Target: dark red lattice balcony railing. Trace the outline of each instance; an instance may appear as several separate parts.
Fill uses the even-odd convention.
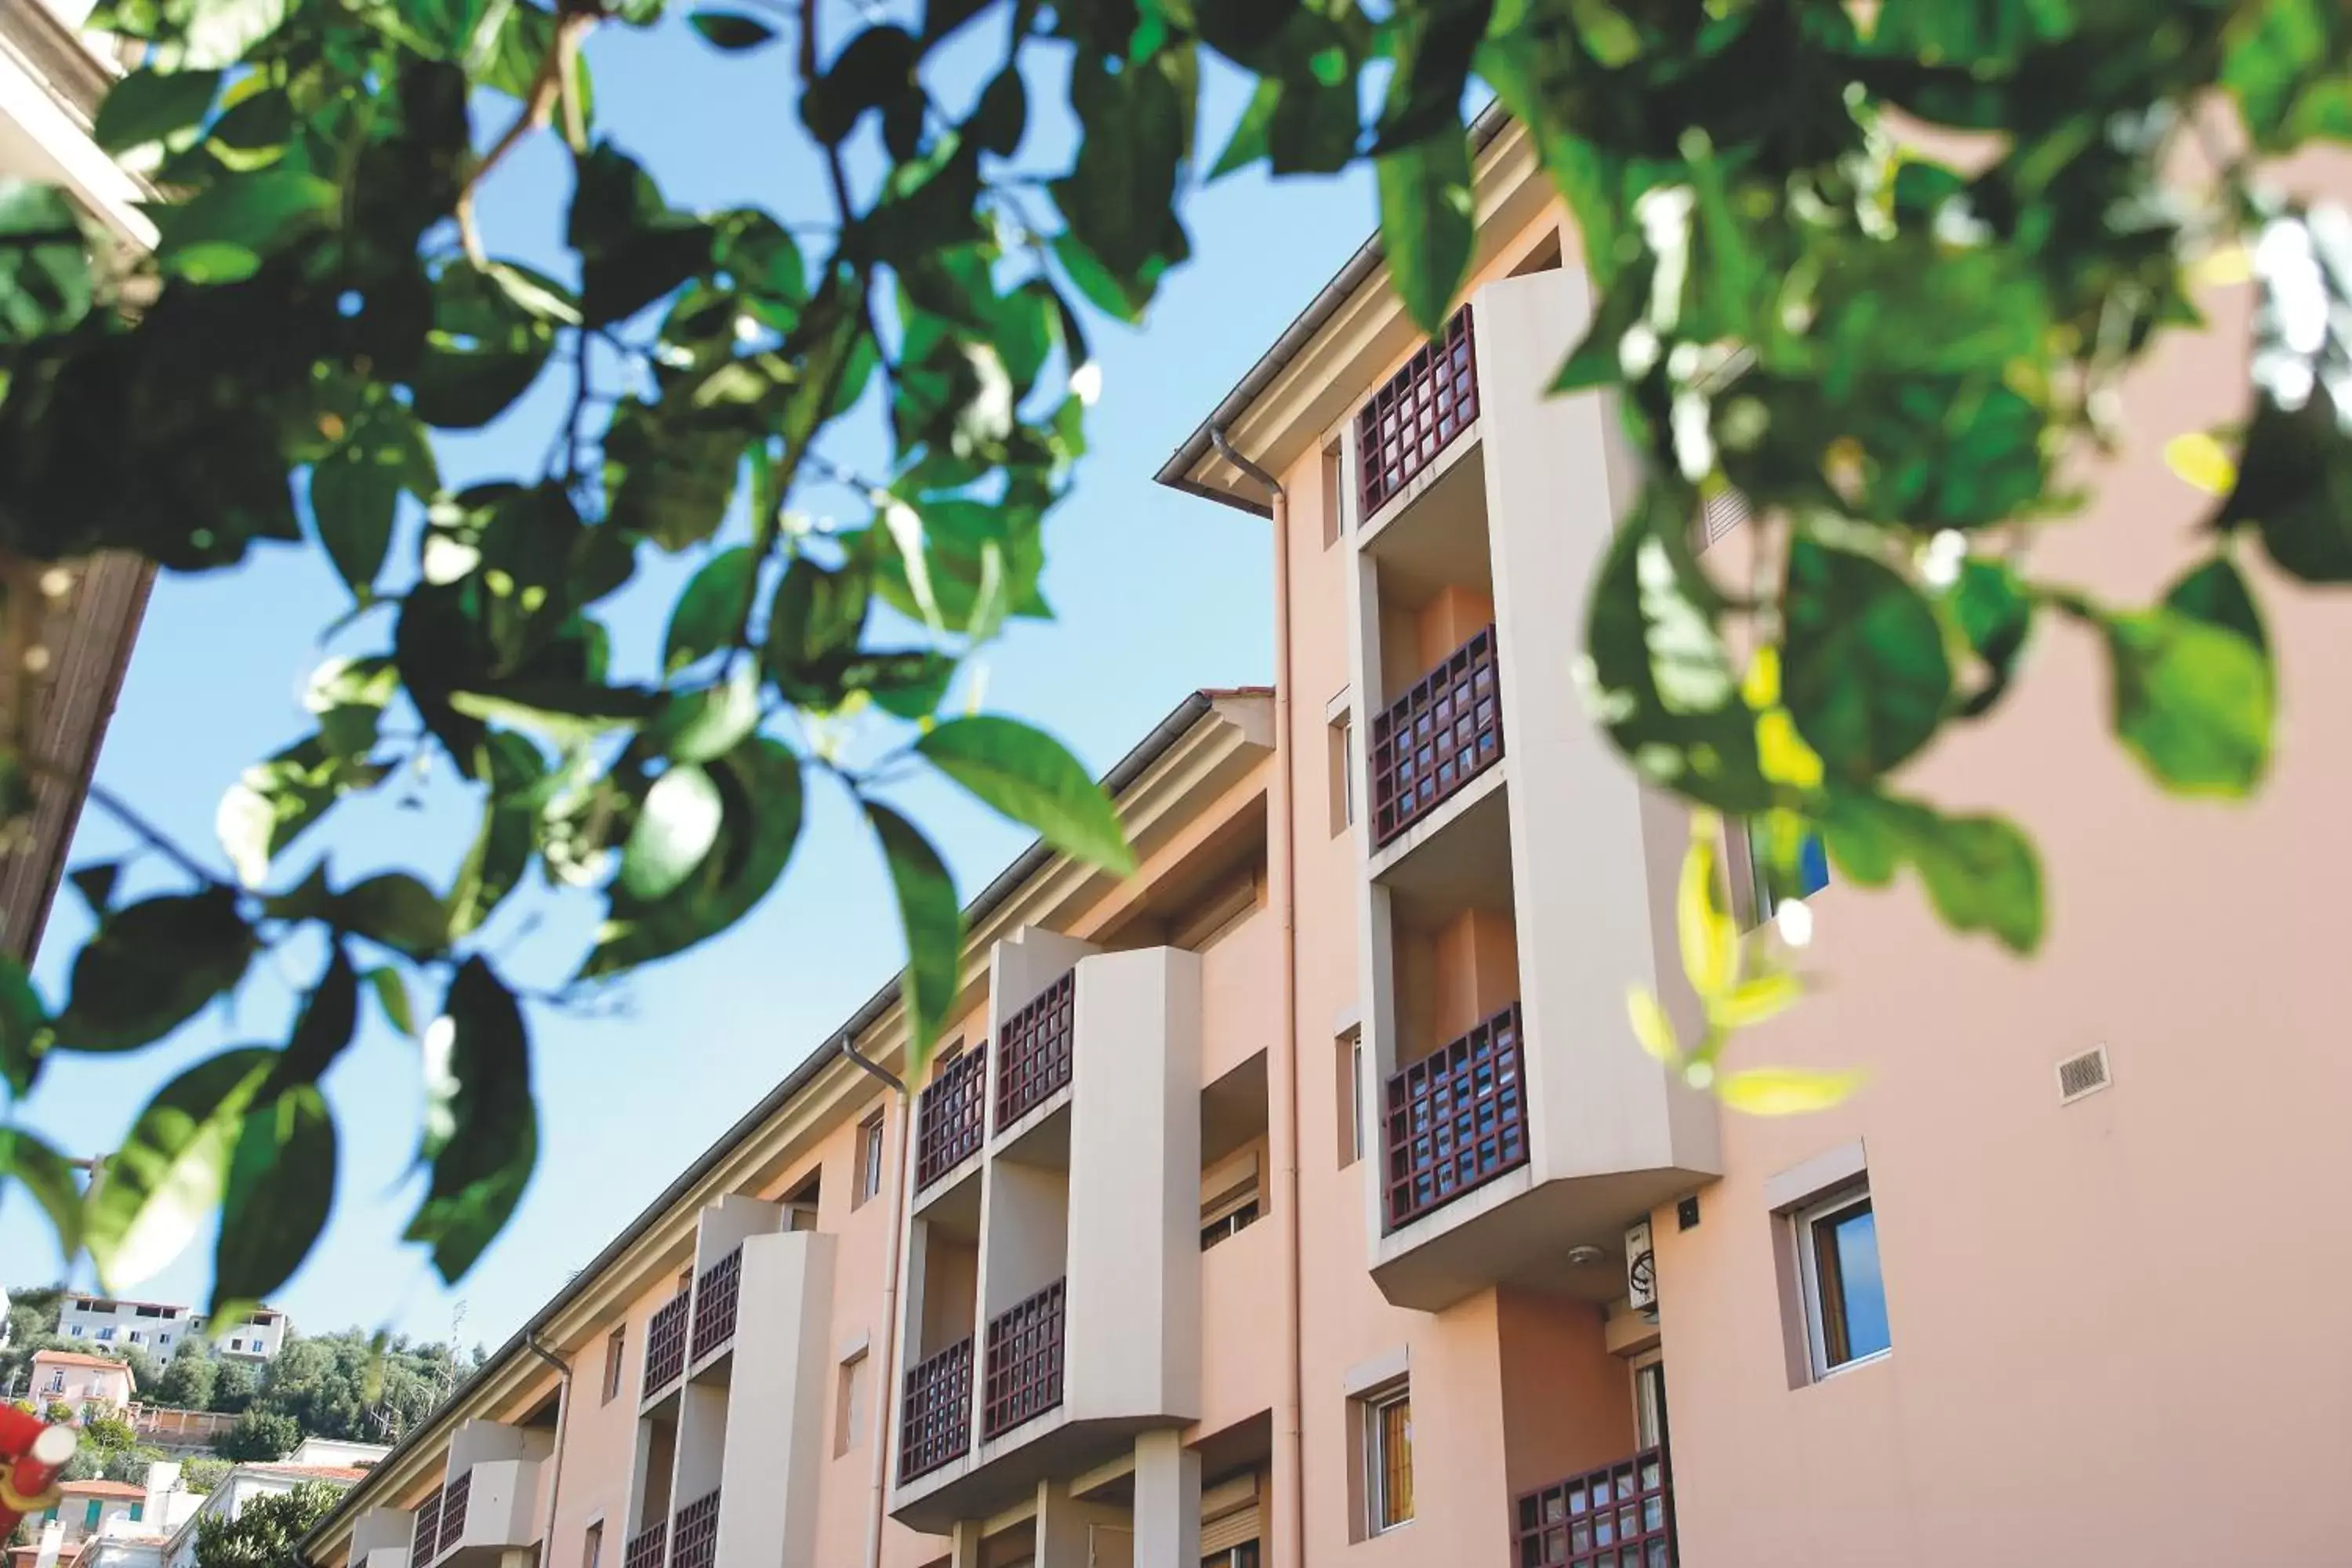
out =
[[[623,1568],[660,1568],[667,1542],[667,1521],[661,1520],[627,1542],[624,1554]]]
[[[998,1040],[996,1125],[1001,1131],[1070,1082],[1072,1073],[1075,973],[1071,971],[1054,982],[1001,1026]]]
[[[1504,750],[1495,630],[1490,625],[1461,646],[1372,720],[1368,758],[1374,844],[1384,847],[1430,814],[1501,757]]]
[[[1518,1497],[1515,1510],[1516,1568],[1677,1568],[1671,1478],[1665,1449],[1654,1447],[1614,1464],[1569,1478]]]
[[[1440,335],[1428,341],[1359,412],[1356,426],[1360,520],[1370,519],[1431,466],[1452,441],[1477,419],[1479,407],[1471,309],[1466,304],[1458,310]]]
[[[941,1069],[921,1093],[918,1116],[917,1186],[919,1191],[935,1183],[980,1149],[984,1134],[984,1090],[987,1052],[982,1050],[965,1051]]]
[[[674,1524],[675,1542],[670,1568],[711,1568],[715,1559],[716,1534],[721,1493],[716,1489],[677,1512]]]
[[[651,1399],[683,1376],[688,1352],[689,1293],[681,1291],[655,1313],[647,1325],[643,1397]]]
[[[409,1568],[425,1568],[437,1558],[439,1525],[442,1512],[443,1492],[436,1490],[425,1499],[414,1516]]]
[[[1057,1280],[991,1321],[987,1328],[985,1387],[982,1409],[982,1436],[990,1439],[1061,1405],[1064,1395],[1065,1280]]]
[[[470,1498],[472,1473],[468,1470],[446,1485],[441,1495],[437,1539],[434,1555],[436,1560],[446,1555],[457,1546],[464,1531]]]
[[[964,1455],[970,1448],[972,1384],[972,1341],[969,1336],[909,1368],[905,1376],[900,1418],[899,1481],[901,1486]]]
[[[732,1342],[736,1329],[742,1250],[739,1247],[700,1274],[694,1289],[690,1358],[697,1363]]]
[[[1519,1008],[1516,1002],[1460,1037],[1395,1073],[1386,1085],[1383,1116],[1387,1228],[1393,1231],[1527,1162],[1528,1150]]]

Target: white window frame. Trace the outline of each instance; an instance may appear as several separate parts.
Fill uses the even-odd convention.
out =
[[[1883,1360],[1892,1352],[1892,1342],[1885,1348],[1832,1363],[1828,1361],[1817,1237],[1818,1224],[1868,1204],[1876,1214],[1867,1181],[1843,1186],[1796,1210],[1792,1215],[1809,1361],[1814,1382]],[[1880,1261],[1883,1289],[1883,1256]]]
[[[1360,1401],[1363,1424],[1362,1448],[1364,1466],[1365,1536],[1369,1539],[1391,1532],[1411,1524],[1415,1517],[1411,1511],[1395,1520],[1388,1520],[1384,1413],[1401,1403],[1408,1407],[1407,1429],[1410,1433],[1411,1386],[1405,1382],[1365,1396]],[[1410,1473],[1412,1460],[1408,1447],[1404,1464]]]
[[[1351,1163],[1366,1157],[1369,1152],[1365,1124],[1366,1071],[1366,1044],[1360,1028],[1351,1041],[1350,1060],[1350,1122],[1353,1154]]]
[[[861,1207],[880,1194],[886,1167],[887,1120],[883,1111],[877,1110],[859,1123],[856,1152],[857,1171],[853,1190],[853,1209]]]

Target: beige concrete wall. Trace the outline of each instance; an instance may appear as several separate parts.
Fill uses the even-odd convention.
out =
[[[1725,1119],[1726,1181],[1703,1194],[1699,1226],[1656,1226],[1678,1506],[1688,1561],[1812,1568],[1885,1563],[1945,1568],[2010,1555],[2087,1563],[2332,1563],[2345,1559],[2352,1351],[2336,1308],[2352,1279],[2341,1109],[2352,1096],[2352,1058],[2342,1049],[2341,897],[2352,863],[2343,784],[2352,773],[2352,708],[2337,690],[2352,641],[2346,601],[2289,586],[2250,550],[2244,558],[2284,673],[2281,742],[2271,779],[2251,807],[2166,799],[2105,732],[2110,692],[2101,648],[2077,627],[2044,624],[2022,682],[1990,721],[1950,734],[1904,781],[1950,807],[2000,808],[2031,830],[2043,855],[2050,931],[2030,963],[1945,931],[1908,879],[1887,894],[1836,884],[1816,899],[1818,995],[1737,1047],[1736,1061],[1868,1068],[1872,1079],[1846,1106],[1805,1119]],[[2250,286],[2203,289],[2210,335],[2170,335],[2120,392],[2127,435],[2114,458],[2072,465],[2097,494],[2086,517],[2039,535],[2030,570],[2117,604],[2147,604],[2209,544],[2195,526],[2210,503],[2169,474],[2163,442],[2242,416]],[[1812,1385],[1789,1386],[1764,1185],[1774,1174],[1855,1138],[1864,1141],[1888,1299],[1892,1354]],[[2100,1043],[2110,1051],[2114,1087],[2061,1108],[2053,1063]],[[2352,195],[2352,160],[2330,156],[2288,172],[2288,188]]]
[[[1278,912],[1262,906],[1200,952],[1201,1021],[1200,1084],[1210,1084],[1251,1058],[1272,1047],[1283,1026],[1275,1004],[1279,983],[1281,922]]]
[[[1199,1415],[1201,1400],[1199,1209],[1202,959],[1181,949],[1155,948],[1086,958],[1077,968],[1073,1113],[1067,1195],[1069,1281],[1066,1338],[1067,1402],[1072,1418],[1147,1416],[1190,1420]],[[1016,1167],[1001,1167],[991,1174],[998,1180]]]
[[[630,1303],[621,1322],[625,1329],[621,1388],[609,1403],[603,1399],[604,1338],[600,1332],[573,1352],[572,1392],[564,1410],[562,1473],[548,1560],[552,1568],[586,1568],[583,1542],[591,1523],[603,1524],[602,1568],[619,1568],[620,1553],[635,1525],[629,1510],[637,1446],[645,1326],[650,1316],[668,1300],[672,1288],[667,1281]]]
[[[716,1568],[815,1568],[830,1373],[835,1242],[819,1232],[757,1236],[743,1242],[742,1314],[731,1366]]]
[[[1665,994],[1679,966],[1652,941],[1651,902],[1674,889],[1654,876],[1661,854],[1678,861],[1683,844],[1652,845],[1636,780],[1590,718],[1570,679],[1584,647],[1582,607],[1612,527],[1609,479],[1612,410],[1597,393],[1549,399],[1543,392],[1591,321],[1591,284],[1580,268],[1495,281],[1475,294],[1489,535],[1497,604],[1497,657],[1510,798],[1511,855],[1528,1061],[1532,1163],[1538,1180],[1674,1167],[1713,1173],[1721,1163],[1705,1112],[1675,1116],[1671,1101],[1691,1097],[1655,1063],[1625,1047],[1624,998],[1630,984]]]

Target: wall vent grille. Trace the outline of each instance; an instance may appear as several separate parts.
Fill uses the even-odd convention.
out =
[[[2106,1051],[2103,1046],[2059,1061],[2056,1069],[2062,1104],[2069,1103],[2109,1086],[2112,1080]]]

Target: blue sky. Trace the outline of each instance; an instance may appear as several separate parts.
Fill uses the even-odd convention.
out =
[[[601,1017],[533,1012],[536,1081],[544,1120],[539,1171],[510,1230],[455,1291],[442,1289],[418,1250],[397,1240],[418,1194],[411,1171],[420,1104],[415,1048],[374,1017],[328,1081],[344,1138],[336,1210],[327,1239],[278,1300],[307,1330],[380,1326],[440,1339],[464,1302],[463,1339],[495,1343],[511,1331],[898,966],[903,950],[873,846],[838,796],[821,791],[782,890],[723,939],[633,979]],[[1375,224],[1368,178],[1273,182],[1253,173],[1199,192],[1188,210],[1196,259],[1169,283],[1142,331],[1090,324],[1105,384],[1076,496],[1049,524],[1046,590],[1059,620],[1020,625],[987,660],[987,703],[1052,729],[1099,772],[1192,688],[1267,680],[1271,667],[1270,544],[1262,521],[1154,487],[1150,475]],[[315,637],[349,602],[321,557],[276,549],[231,572],[159,584],[100,767],[100,779],[182,841],[211,849],[214,806],[242,767],[303,732],[299,692],[321,654]],[[766,203],[788,216],[819,216],[824,205],[795,121],[786,49],[721,59],[677,25],[592,44],[600,121],[684,206]],[[228,1042],[282,1040],[295,990],[311,979],[317,958],[306,952],[255,975],[234,1017],[216,1008],[159,1047],[129,1057],[54,1059],[25,1120],[78,1155],[111,1148],[156,1086]],[[300,840],[291,865],[331,847],[339,879],[378,865],[417,864],[446,887],[472,818],[427,784],[421,809],[373,801],[326,837]],[[511,159],[487,196],[490,249],[530,258],[552,232],[569,189],[568,160],[542,140]],[[1027,841],[1024,832],[938,790],[909,796],[948,856],[967,898]],[[443,445],[445,477],[535,466],[545,432],[546,384],[509,428]],[[533,930],[493,925],[490,946],[525,980],[551,982],[583,932],[580,909]],[[52,1242],[20,1197],[0,1205],[0,1284],[45,1283],[60,1270]],[[645,667],[688,563],[662,566],[614,616],[617,655]],[[54,1000],[89,920],[67,889],[36,975]],[[136,1294],[194,1300],[208,1289],[210,1236]],[[1236,81],[1213,72],[1201,161],[1210,162],[1242,105]],[[113,858],[128,842],[95,808],[85,816],[74,862]],[[337,649],[360,650],[384,634],[362,624]],[[161,868],[141,866],[130,886],[167,885]]]

